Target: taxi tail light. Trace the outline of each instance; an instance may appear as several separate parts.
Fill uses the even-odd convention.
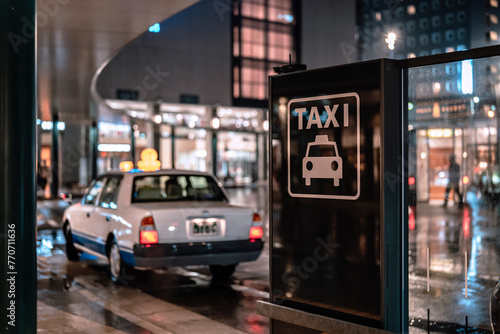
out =
[[[262,224],[262,220],[259,214],[254,212],[253,217],[253,224],[250,229],[249,236],[249,237],[252,242],[263,237],[264,233],[263,234],[263,229],[261,225]]]
[[[264,235],[262,226],[253,226],[250,228],[249,237],[252,240],[261,239],[263,236]]]
[[[140,229],[140,243],[143,244],[157,244],[159,240],[157,230],[156,230],[153,217],[149,216],[142,219]]]

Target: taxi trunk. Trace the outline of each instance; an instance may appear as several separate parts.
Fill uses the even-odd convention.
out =
[[[207,202],[201,203],[193,201],[188,202],[156,203],[143,203],[133,205],[148,211],[153,218],[155,228],[158,233],[158,243],[175,243],[220,241],[243,240],[249,239],[249,233],[253,218],[253,210],[250,208],[246,208],[219,202],[215,203]]]

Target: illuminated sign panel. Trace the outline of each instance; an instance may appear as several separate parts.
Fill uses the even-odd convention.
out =
[[[283,307],[341,320],[401,333],[400,319],[407,318],[403,313],[404,291],[396,277],[404,271],[401,247],[402,188],[407,186],[401,171],[403,133],[408,127],[401,112],[402,101],[401,74],[397,61],[381,60],[277,75],[270,77],[270,175],[271,179],[270,256],[271,267],[270,302],[276,312]],[[275,333],[288,332],[287,327],[273,320],[272,327]]]
[[[360,191],[360,129],[359,114],[360,102],[357,92],[329,95],[295,99],[290,100],[288,104],[287,117],[288,134],[287,138],[288,154],[288,193],[293,197],[355,200],[359,197]],[[355,142],[352,160],[345,150],[337,144],[343,131],[353,134]],[[292,133],[308,139],[299,143],[297,147],[298,152],[291,149],[294,138]]]

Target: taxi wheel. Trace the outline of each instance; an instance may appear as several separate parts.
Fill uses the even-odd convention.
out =
[[[74,245],[70,227],[68,223],[66,223],[64,229],[64,234],[66,241],[66,255],[68,260],[71,261],[79,261],[80,257],[80,255],[78,251]]]
[[[218,279],[227,279],[231,277],[234,274],[237,264],[233,264],[231,265],[210,265],[210,271],[212,275],[213,279],[217,280]]]
[[[113,240],[110,245],[108,253],[109,266],[110,276],[112,281],[115,282],[119,281],[122,276],[124,272],[124,265],[120,255],[118,246],[115,240]]]

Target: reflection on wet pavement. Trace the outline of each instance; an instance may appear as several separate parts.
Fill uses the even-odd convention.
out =
[[[488,207],[473,193],[468,193],[466,205],[462,208],[455,206],[442,207],[436,203],[418,204],[415,225],[409,232],[409,253],[410,333],[420,333],[428,328],[427,317],[429,311],[431,333],[453,333],[466,332],[466,326],[469,333],[491,333],[489,302],[492,291],[500,276],[499,240],[497,221],[497,209]]]
[[[117,285],[109,279],[107,262],[83,253],[80,262],[68,262],[65,253],[65,238],[60,228],[51,228],[45,223],[39,225],[37,240],[38,284],[38,328],[41,333],[189,333],[254,333],[259,334],[268,332],[269,319],[256,314],[255,305],[257,300],[268,300],[268,248],[257,261],[250,263],[243,263],[238,266],[234,278],[229,281],[213,281],[207,267],[171,268],[167,270],[145,271],[134,270],[127,273],[127,279],[122,281]],[[52,214],[48,209],[39,215],[46,222]],[[266,210],[261,206],[260,212],[263,217],[267,216]]]
[[[39,322],[60,322],[61,330],[69,330],[76,317],[85,323],[89,333],[96,333],[95,326],[105,326],[107,333],[146,333],[155,331],[130,309],[114,309],[109,301],[119,304],[126,302],[121,299],[131,290],[141,292],[177,306],[224,324],[233,329],[248,333],[268,333],[269,320],[256,314],[255,307],[256,300],[267,300],[269,295],[268,271],[269,259],[268,242],[262,255],[257,262],[240,264],[232,281],[224,282],[212,282],[209,272],[205,267],[175,268],[151,272],[135,271],[129,274],[128,279],[118,286],[109,280],[107,263],[85,254],[79,263],[71,263],[66,260],[63,234],[59,228],[49,228],[49,223],[42,223],[43,228],[38,231],[37,249],[38,261],[38,290],[39,310],[52,308],[50,314],[39,313]],[[428,324],[432,333],[490,333],[489,298],[500,276],[498,211],[496,207],[488,207],[472,193],[467,196],[468,205],[463,208],[451,205],[444,209],[437,203],[418,204],[415,220],[409,224],[409,253],[410,333],[427,333]],[[248,200],[249,193],[253,193],[253,202],[267,223],[268,210],[261,202],[266,201],[267,192],[242,190],[231,190],[235,202]],[[165,316],[150,309],[146,312],[149,321],[154,318],[159,327],[164,328]],[[44,213],[43,222],[50,218],[51,212],[47,209]],[[60,314],[60,320],[54,316],[54,307]],[[430,323],[426,322],[429,309]]]
[[[74,263],[67,261],[64,252],[64,238],[61,231],[54,232],[44,232],[38,235],[37,251],[38,255],[38,332],[43,333],[136,333],[140,334],[155,333],[197,333],[214,334],[225,333],[230,334],[243,332],[208,318],[179,306],[164,301],[158,290],[171,290],[182,296],[182,290],[189,296],[210,295],[213,299],[206,303],[198,300],[206,309],[218,309],[217,303],[222,304],[227,303],[227,296],[243,294],[235,291],[227,284],[219,286],[210,284],[204,275],[192,271],[186,276],[181,275],[186,269],[179,269],[181,274],[172,270],[153,272],[137,272],[121,285],[111,282],[107,274],[107,263],[90,256],[83,256],[82,261]],[[248,327],[262,328],[251,314]],[[140,290],[149,287],[150,296]],[[246,331],[246,333],[260,333],[263,331]],[[224,317],[222,313],[218,315]]]

